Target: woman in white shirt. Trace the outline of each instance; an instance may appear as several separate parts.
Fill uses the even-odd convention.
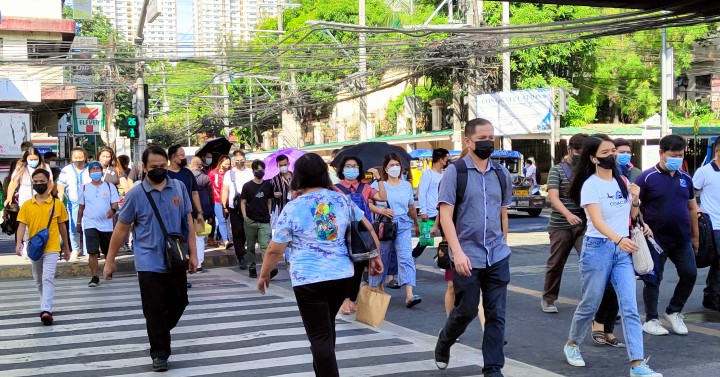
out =
[[[616,168],[615,146],[607,135],[598,134],[587,138],[584,143],[582,155],[578,164],[570,189],[570,198],[586,210],[588,223],[579,264],[582,284],[582,298],[574,314],[567,343],[564,347],[564,352],[567,362],[571,365],[580,367],[585,366],[579,347],[590,329],[593,319],[602,299],[608,277],[615,289],[622,314],[622,323],[630,364],[630,377],[663,377],[648,366],[644,357],[642,326],[637,308],[635,276],[631,254],[638,250],[638,245],[629,238],[630,217],[635,218],[639,215],[639,197],[640,189],[637,185],[628,183],[620,174]]]
[[[24,154],[22,160],[18,162],[14,171],[7,191],[4,205],[8,206],[13,199],[15,191],[18,190],[18,203],[19,207],[33,196],[32,183],[32,173],[37,169],[43,169],[52,174],[50,168],[44,163],[40,153],[36,148],[29,148]],[[52,179],[49,183],[51,190],[53,185]]]

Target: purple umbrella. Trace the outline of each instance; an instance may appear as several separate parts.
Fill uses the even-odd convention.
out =
[[[264,179],[271,179],[277,175],[279,171],[276,160],[278,156],[282,154],[287,156],[289,160],[289,170],[292,171],[294,170],[294,164],[296,160],[307,152],[300,150],[292,148],[287,148],[289,149],[284,149],[274,152],[264,159],[264,162],[266,166]]]

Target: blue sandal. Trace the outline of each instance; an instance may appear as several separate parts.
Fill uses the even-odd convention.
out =
[[[422,302],[422,299],[420,295],[413,295],[411,300],[405,303],[407,308],[411,308]]]

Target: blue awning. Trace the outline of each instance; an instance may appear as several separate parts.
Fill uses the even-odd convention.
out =
[[[522,156],[519,152],[511,150],[496,150],[491,154],[491,158],[511,158],[518,159],[522,158]]]

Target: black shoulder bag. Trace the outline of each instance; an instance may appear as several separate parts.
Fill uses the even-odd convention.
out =
[[[397,235],[397,231],[395,223],[393,219],[383,215],[380,215],[372,224],[375,231],[378,237],[379,241],[391,241],[395,240]],[[388,208],[390,208],[390,204],[388,200]],[[379,182],[379,185],[384,183],[383,182]]]
[[[348,204],[349,214],[349,220],[348,227],[346,231],[346,243],[348,247],[350,258],[353,262],[362,262],[378,256],[378,251],[371,233],[369,229],[366,228],[365,224],[362,220],[364,216],[359,220],[355,217],[354,208],[354,203],[346,196],[346,200]]]
[[[188,257],[188,244],[187,240],[183,235],[175,233],[169,234],[168,233],[155,202],[149,192],[143,187],[143,189],[149,201],[162,230],[164,236],[165,244],[164,256],[166,267],[168,272],[182,270],[187,270],[189,258]]]

